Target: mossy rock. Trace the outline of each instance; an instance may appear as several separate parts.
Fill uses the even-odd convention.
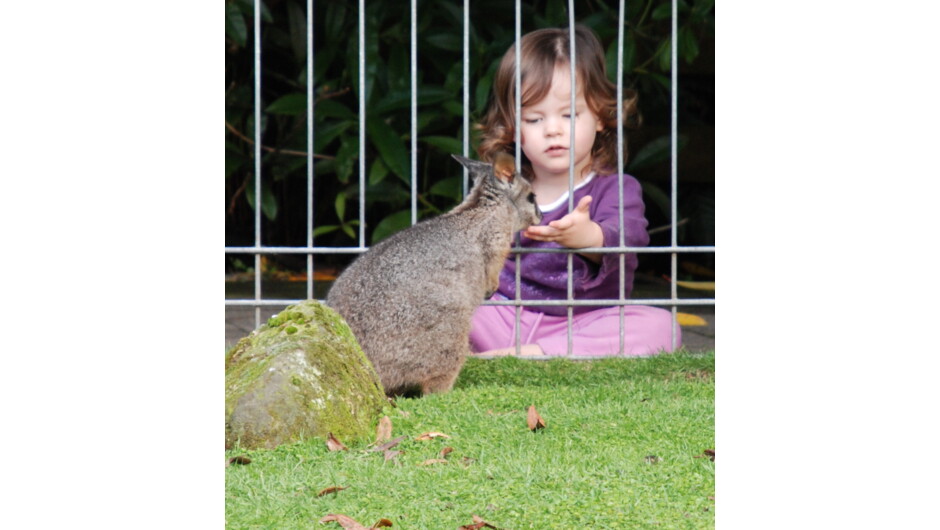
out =
[[[226,448],[239,447],[248,449],[269,448],[314,437],[325,437],[331,432],[342,441],[362,440],[372,434],[375,423],[388,403],[382,386],[371,364],[362,351],[345,321],[332,309],[312,299],[287,308],[239,342],[226,356]]]

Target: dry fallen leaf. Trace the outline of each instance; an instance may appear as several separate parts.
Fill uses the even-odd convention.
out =
[[[346,487],[342,486],[332,486],[322,490],[318,493],[317,497],[321,497],[331,493],[335,494],[339,491],[346,489]]]
[[[453,451],[453,447],[447,446],[449,447],[445,447],[440,451],[439,455],[441,459],[446,458],[447,455]]]
[[[655,455],[648,455],[645,457],[645,461],[650,464],[655,464],[663,460],[659,457]]]
[[[330,452],[331,451],[335,451],[348,450],[348,448],[337,439],[334,436],[331,432],[330,432],[326,441],[326,444]]]
[[[706,320],[700,316],[688,313],[678,312],[676,314],[676,320],[679,325],[685,327],[706,326],[708,325]]]
[[[376,438],[375,442],[376,444],[384,442],[391,438],[392,430],[392,424],[391,419],[387,416],[383,416],[379,421],[376,432]]]
[[[445,464],[449,462],[445,459],[429,459],[417,465],[421,466],[425,466],[437,464],[441,463]]]
[[[387,450],[385,451],[384,452],[384,457],[386,461],[394,459],[398,456],[404,452],[400,451],[393,451]]]
[[[329,514],[320,520],[320,523],[337,522],[340,526],[346,530],[369,530],[368,528],[354,520],[352,518],[342,514]]]
[[[715,450],[711,449],[705,449],[701,455],[696,455],[692,458],[708,458],[712,461],[716,460],[715,459]]]
[[[404,435],[396,438],[378,447],[376,447],[370,450],[371,451],[379,452],[380,451],[386,451],[390,449],[398,444],[409,437]]]
[[[499,529],[497,527],[487,522],[477,515],[472,516],[474,524],[461,526],[457,530],[478,530],[482,528],[491,528],[497,530]]]
[[[251,463],[251,459],[244,455],[240,455],[229,458],[226,465],[234,463],[235,464],[246,465]]]
[[[527,421],[528,423],[528,428],[533,431],[547,427],[544,421],[536,410],[534,406],[530,406],[528,409]]]
[[[345,530],[373,530],[382,527],[392,527],[393,525],[391,521],[385,518],[382,518],[374,524],[367,528],[350,517],[342,514],[329,514],[320,520],[321,523],[332,522],[336,522],[342,526]]]
[[[488,410],[487,413],[489,415],[496,416],[500,416],[508,414],[513,414],[517,412],[520,412],[516,409],[515,409],[503,412],[495,412],[492,410]]]
[[[676,285],[686,288],[696,290],[711,291],[715,291],[715,282],[699,281],[689,281],[675,280]],[[667,275],[664,274],[662,277],[668,281],[671,281],[671,278]]]
[[[676,284],[683,287],[696,290],[715,291],[715,282],[693,281],[676,281]]]
[[[431,440],[437,437],[450,439],[450,436],[446,434],[438,432],[428,432],[420,435],[415,440],[424,441]]]
[[[714,278],[715,276],[715,271],[704,266],[691,262],[680,261],[679,265],[683,270],[696,275],[704,276]]]

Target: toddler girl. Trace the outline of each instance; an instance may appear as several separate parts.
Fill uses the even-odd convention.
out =
[[[594,33],[580,25],[575,32],[577,89],[575,109],[571,109],[571,90],[568,29],[541,29],[521,37],[521,172],[531,183],[543,216],[541,224],[524,230],[520,239],[522,248],[578,248],[620,246],[618,179],[623,183],[624,245],[645,246],[649,241],[639,181],[617,170],[617,109],[616,86],[607,79],[604,51]],[[513,46],[504,55],[494,80],[493,99],[481,125],[482,134],[478,155],[491,163],[500,151],[515,155],[515,51]],[[573,306],[572,351],[575,355],[619,355],[620,346],[620,307]],[[520,330],[522,355],[566,355],[568,347],[567,306],[535,305],[522,307]],[[624,305],[624,355],[648,355],[672,350],[673,315],[664,308]],[[520,258],[520,299],[525,300],[565,300],[568,292],[568,257],[562,253],[523,253]],[[573,256],[573,299],[619,299],[619,256],[615,253],[578,253]],[[490,355],[507,355],[516,353],[516,308],[512,306],[481,306],[474,315],[470,339],[472,352]],[[494,300],[514,300],[516,296],[516,257],[512,254],[506,262]],[[624,255],[624,297],[629,297],[637,264],[636,254]],[[639,122],[635,96],[633,92],[623,104],[625,122],[633,127]],[[568,213],[569,159],[574,156],[574,210]],[[570,153],[571,116],[575,116],[574,153]]]

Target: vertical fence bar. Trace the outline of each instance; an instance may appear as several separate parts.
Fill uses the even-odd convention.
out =
[[[366,89],[365,68],[366,60],[365,37],[365,0],[359,0],[359,7],[359,81],[359,219],[360,223],[359,230],[359,249],[365,248],[365,232],[366,228],[365,211],[365,183],[366,161],[365,151],[366,145]]]
[[[418,88],[417,83],[417,0],[411,0],[410,40],[411,80],[411,197],[411,225],[417,224],[417,105],[417,92]]]
[[[569,0],[568,5],[569,33],[569,50],[570,96],[569,121],[570,127],[569,150],[569,176],[568,211],[569,215],[574,211],[575,151],[575,143],[577,116],[576,112],[577,94],[576,46],[574,0]],[[567,355],[571,356],[573,352],[573,305],[567,305]],[[567,301],[573,301],[573,252],[568,252],[566,256],[567,260]]]
[[[464,16],[463,25],[463,136],[462,156],[469,157],[469,152],[470,130],[469,126],[470,104],[470,79],[469,64],[470,60],[469,53],[469,20],[470,16],[469,7],[469,0],[464,0],[463,5]],[[462,172],[463,176],[462,183],[463,197],[467,196],[469,185],[468,169],[462,166]]]
[[[307,36],[306,40],[307,50],[306,64],[307,72],[307,186],[308,193],[306,234],[308,248],[312,248],[314,243],[313,236],[314,210],[314,101],[314,49],[313,45],[314,33],[314,17],[313,0],[307,0]],[[306,294],[307,299],[314,299],[314,253],[307,253],[307,271]]]
[[[619,238],[618,243],[621,248],[625,245],[624,207],[623,184],[624,179],[622,174],[625,170],[624,166],[623,139],[623,53],[624,31],[624,0],[620,0],[618,8],[618,33],[617,56],[617,138],[618,218]],[[624,302],[625,298],[625,255],[622,251],[618,254],[619,266],[619,301]],[[619,355],[625,355],[625,306],[621,304],[619,308]]]
[[[678,35],[677,23],[678,15],[678,0],[672,0],[671,41],[671,122],[670,126],[671,174],[671,244],[672,248],[677,248],[677,191],[678,187],[677,178],[677,118],[678,114],[677,97],[677,80],[678,65],[677,61]],[[671,252],[671,268],[670,281],[671,296],[672,300],[677,300],[677,252]],[[672,337],[672,349],[676,349],[677,321],[677,305],[671,305],[672,321],[671,325]]]
[[[521,174],[521,94],[522,90],[521,81],[521,5],[520,0],[516,0],[515,5],[515,94],[514,136],[515,146],[515,159],[516,173]],[[515,310],[515,340],[516,354],[521,355],[521,305],[516,305]],[[515,253],[515,299],[518,303],[521,299],[520,287],[521,277],[521,254]],[[520,240],[517,233],[515,245],[518,249]]]
[[[255,0],[254,5],[254,105],[254,128],[255,188],[255,247],[260,249],[262,242],[261,231],[262,190],[261,181],[262,156],[261,142],[262,121],[261,100],[261,0]],[[261,280],[262,266],[260,253],[256,252],[254,256],[254,296],[257,303],[261,298]],[[261,319],[260,312],[260,305],[255,305],[255,328],[259,327]]]

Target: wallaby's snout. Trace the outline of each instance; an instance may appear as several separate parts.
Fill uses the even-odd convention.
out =
[[[519,208],[520,213],[523,218],[521,220],[524,225],[522,229],[534,225],[538,225],[542,219],[542,213],[536,202],[535,194],[531,191],[531,186],[525,179],[520,177],[518,180],[526,184],[522,192],[524,204]]]
[[[532,184],[518,173],[516,171],[516,159],[507,153],[498,153],[492,165],[455,155],[452,157],[469,170],[475,182],[479,179],[490,178],[499,183],[505,191],[507,197],[517,212],[513,225],[513,230],[522,230],[542,222],[542,213],[535,201],[535,195],[532,191]]]
[[[524,230],[530,226],[537,225],[541,222],[542,214],[536,202],[535,196],[529,184],[525,179],[519,177],[516,179],[518,182],[512,201],[517,213],[514,230]]]

